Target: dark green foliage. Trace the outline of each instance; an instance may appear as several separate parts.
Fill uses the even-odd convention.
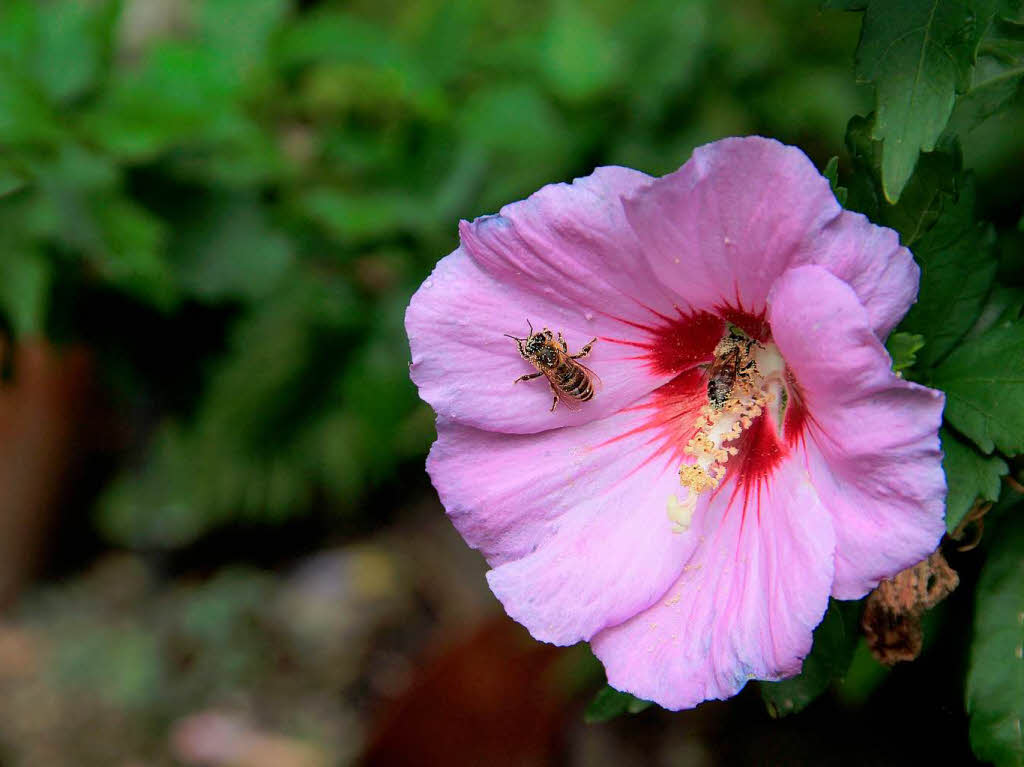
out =
[[[872,138],[874,119],[873,115],[868,117],[854,116],[847,125],[846,144],[853,161],[854,173],[849,182],[848,207],[864,213],[875,222],[899,231],[903,245],[913,248],[918,240],[936,223],[945,201],[956,195],[957,183],[961,175],[961,159],[958,145],[951,141],[944,144],[939,150],[922,156],[899,202],[892,204],[887,201],[882,191],[881,176],[882,143]]]
[[[946,392],[948,423],[987,454],[998,448],[1010,456],[1024,449],[1024,420],[1018,417],[1024,392],[1018,392],[1022,360],[1020,310],[1024,303],[1018,288],[992,285],[998,269],[993,228],[976,218],[976,182],[972,175],[962,171],[959,147],[951,135],[933,153],[923,154],[898,203],[889,204],[882,193],[881,145],[871,138],[873,120],[856,117],[850,122],[846,139],[856,170],[850,181],[850,203],[880,223],[894,227],[911,248],[922,271],[918,299],[887,344],[894,359],[894,369]],[[977,497],[993,502],[999,498],[1002,477],[1009,469],[1000,457],[983,455],[947,430],[943,437],[948,486],[947,529],[954,530]]]
[[[972,440],[987,454],[997,449],[1009,456],[1024,452],[1024,323],[1007,321],[996,325],[972,341],[957,348],[935,369],[932,382],[947,394],[946,419],[961,433]]]
[[[977,321],[991,289],[997,266],[993,248],[994,236],[990,226],[976,219],[976,185],[973,176],[962,171],[958,146],[953,142],[932,153],[922,156],[898,203],[888,204],[881,192],[880,144],[870,138],[871,120],[855,116],[848,127],[847,144],[854,159],[855,174],[850,183],[850,205],[866,213],[875,221],[898,230],[903,243],[912,249],[922,273],[918,298],[899,327],[900,332],[921,337],[924,341],[911,364],[901,366],[926,370],[941,361],[967,333]]]
[[[1018,504],[1003,520],[987,557],[976,592],[975,619],[967,680],[967,710],[970,716],[970,740],[977,758],[1001,767],[1024,765],[1024,741],[1021,734],[1021,722],[1024,717],[1024,661],[1022,657],[1024,633],[1024,509]]]
[[[591,700],[587,707],[584,716],[585,721],[589,723],[603,723],[626,713],[633,714],[639,713],[652,706],[651,702],[642,700],[628,693],[621,692],[607,685]]]
[[[962,97],[958,98],[951,124],[954,129],[962,133],[969,131],[1018,100],[1024,83],[1024,23],[997,15],[978,49],[978,63],[973,75],[970,87]]]
[[[860,613],[860,603],[832,601],[822,621],[814,632],[814,642],[811,652],[804,660],[801,673],[793,678],[777,682],[759,682],[762,698],[769,713],[774,719],[801,711],[823,693],[832,681],[844,676],[850,665],[859,637],[857,625]]]
[[[0,301],[6,308],[7,319],[14,334],[20,336],[38,335],[44,331],[54,267],[38,251],[29,247],[8,250],[0,265]]]
[[[882,142],[881,181],[885,197],[890,202],[898,201],[917,163],[919,151],[930,152],[934,150],[953,110],[956,93],[968,91],[978,45],[994,11],[994,0],[872,0],[867,6],[856,57],[857,76],[861,81],[874,83],[876,90],[876,117],[871,136]]]
[[[266,205],[247,194],[225,194],[209,198],[202,198],[182,208],[179,221],[175,222],[173,240],[169,243],[168,256],[174,263],[184,291],[198,299],[209,302],[232,299],[257,300],[273,293],[283,279],[289,275],[294,261],[294,245],[285,232],[271,220],[271,212]]]
[[[1002,483],[1001,478],[1009,472],[1006,462],[996,456],[985,456],[968,443],[957,437],[946,428],[940,432],[944,456],[943,465],[949,490],[946,501],[946,524],[948,533],[953,533],[977,499],[995,502],[999,497]]]
[[[1005,285],[995,284],[978,318],[965,338],[965,341],[972,341],[997,325],[1007,323],[1014,323],[1024,318],[1024,287],[1012,285]]]
[[[919,366],[929,367],[942,359],[970,329],[977,319],[991,287],[997,266],[992,249],[994,238],[990,227],[975,219],[975,195],[973,179],[968,176],[961,180],[958,199],[946,198],[939,218],[912,248],[921,270],[921,281],[918,300],[899,327],[902,331],[921,334],[927,342],[918,355]]]

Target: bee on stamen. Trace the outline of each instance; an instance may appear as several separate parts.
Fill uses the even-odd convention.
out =
[[[537,372],[520,376],[513,383],[545,376],[553,394],[553,401],[550,409],[553,413],[560,401],[570,410],[579,410],[582,402],[591,400],[594,396],[596,387],[600,386],[600,380],[596,374],[578,360],[587,357],[597,339],[593,338],[575,354],[571,354],[560,330],[556,335],[546,327],[535,333],[528,319],[529,335],[524,338],[504,334],[516,342],[520,355],[534,367]]]
[[[707,368],[707,395],[709,403],[713,409],[720,410],[730,398],[737,380],[743,380],[756,365],[750,354],[752,347],[758,343],[735,326],[730,325],[728,334],[717,344],[713,353],[714,359]]]

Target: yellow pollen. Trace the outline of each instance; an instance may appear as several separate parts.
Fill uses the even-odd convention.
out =
[[[693,456],[694,461],[679,467],[680,483],[690,490],[687,500],[693,499],[694,504],[698,494],[718,487],[725,475],[727,461],[738,452],[737,447],[727,444],[737,440],[762,412],[768,400],[768,394],[761,390],[755,368],[749,371],[751,380],[737,381],[731,396],[719,410],[706,404],[694,424],[696,432],[683,450],[688,455]]]
[[[767,410],[772,410],[776,420],[780,422],[781,412],[777,406],[786,401],[784,377],[785,365],[775,344],[755,342],[733,327],[715,348],[715,360],[708,369],[708,400],[693,420],[693,434],[683,450],[686,457],[679,469],[679,482],[685,489],[682,499],[669,495],[665,511],[676,534],[682,534],[690,528],[700,495],[711,492],[723,482],[729,460],[739,452],[733,443]]]
[[[784,366],[773,344],[736,345],[734,335],[730,335],[715,349],[716,361],[711,370],[727,360],[734,366],[734,379],[724,402],[707,403],[701,409],[694,422],[695,433],[685,447],[686,461],[678,470],[681,485],[687,492],[681,501],[673,495],[668,498],[666,511],[675,533],[682,533],[689,529],[699,496],[718,487],[725,477],[727,462],[739,452],[733,444],[777,397],[779,373]]]
[[[681,503],[675,495],[668,496],[666,512],[668,517],[673,524],[673,532],[678,533],[682,533],[689,529],[694,509],[693,504]]]

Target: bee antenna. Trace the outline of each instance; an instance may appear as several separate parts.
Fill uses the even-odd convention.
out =
[[[512,335],[508,334],[503,334],[504,336],[512,339],[518,341],[527,340],[525,339],[521,339]]]
[[[534,335],[534,332],[532,327],[532,323],[527,319],[528,326],[529,328],[530,336]]]

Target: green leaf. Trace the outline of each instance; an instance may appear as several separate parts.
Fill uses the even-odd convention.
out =
[[[882,216],[884,223],[899,232],[904,245],[917,251],[919,241],[934,226],[947,207],[953,204],[965,182],[961,170],[961,159],[958,145],[920,155],[917,166],[897,204],[885,206]],[[970,193],[973,201],[973,188]],[[970,214],[974,209],[967,209]]]
[[[849,182],[848,207],[866,214],[875,222],[892,228],[899,232],[902,244],[911,248],[936,222],[944,207],[957,196],[962,177],[960,148],[954,141],[946,142],[936,151],[921,155],[917,165],[898,202],[892,205],[886,201],[881,184],[881,165],[882,143],[872,138],[874,115],[867,117],[855,116],[848,122],[846,143],[853,159],[854,172]]]
[[[390,236],[415,229],[420,221],[423,208],[411,194],[402,191],[390,192],[379,191],[353,194],[327,187],[309,189],[298,201],[301,211],[328,234],[344,244],[357,243]]]
[[[973,129],[990,117],[1000,112],[1018,98],[1024,87],[1024,66],[1006,68],[993,66],[984,68],[984,76],[975,82],[970,91],[958,100],[951,124],[957,132],[964,133]]]
[[[556,5],[549,23],[542,51],[541,68],[555,94],[568,102],[582,102],[596,97],[613,85],[618,71],[614,41],[589,13],[584,5],[575,0],[561,0]]]
[[[0,145],[36,144],[52,142],[61,137],[62,131],[58,121],[43,97],[22,75],[0,60]]]
[[[967,711],[970,717],[970,737],[972,748],[979,759],[996,765],[1019,767],[1024,763],[1024,736],[1021,731],[1024,718],[1024,568],[1024,509],[1019,505],[1005,519],[982,570],[976,591],[975,616],[967,682]]]
[[[0,6],[0,61],[21,68],[32,60],[37,44],[40,22],[41,4],[32,0],[5,0]]]
[[[1010,20],[1015,20],[1019,22],[1024,22],[1024,2],[1021,0],[998,0],[997,8],[997,12],[1000,17]]]
[[[0,255],[0,307],[16,337],[41,335],[45,329],[51,284],[53,277],[53,264],[37,252],[30,250],[13,251],[7,250]]]
[[[977,444],[983,452],[990,453],[996,448],[1010,456],[1024,452],[1024,322],[1002,322],[976,339],[957,348],[935,369],[931,384],[945,391],[947,397],[945,417],[957,430]]]
[[[244,196],[224,199],[203,200],[201,206],[186,210],[171,247],[180,282],[186,292],[206,300],[218,300],[234,298],[257,299],[269,293],[294,261],[292,244],[282,231],[272,225],[265,207],[255,200]]]
[[[570,140],[567,127],[562,123],[559,115],[537,90],[529,86],[509,85],[482,91],[468,98],[459,122],[462,132],[469,141],[500,153],[507,153],[521,157],[536,157],[561,150]],[[538,144],[543,148],[538,154]]]
[[[867,7],[856,56],[856,70],[859,81],[875,83],[876,89],[876,119],[872,136],[882,142],[882,185],[886,199],[893,203],[898,200],[916,165],[919,151],[932,152],[952,113],[956,92],[967,90],[978,44],[994,10],[993,0],[872,0]]]
[[[944,455],[943,466],[946,475],[948,490],[946,502],[946,524],[948,532],[953,533],[977,498],[994,502],[998,500],[1001,489],[1001,477],[1009,472],[1007,464],[999,457],[982,455],[972,446],[959,439],[944,427],[940,432]]]
[[[823,174],[829,181],[832,191],[840,205],[845,205],[847,198],[847,189],[838,185],[838,166],[839,160],[838,156],[833,156],[828,162]]]
[[[866,9],[868,5],[868,0],[821,0],[820,8],[825,9],[853,11],[862,11]]]
[[[844,675],[850,664],[858,640],[857,623],[860,611],[860,604],[855,602],[839,602],[831,599],[828,611],[814,633],[814,642],[811,652],[804,660],[801,673],[795,677],[777,682],[759,682],[761,695],[770,715],[775,719],[801,711],[823,693],[832,680]]]
[[[639,713],[653,705],[651,702],[640,699],[628,693],[621,692],[609,686],[605,686],[588,705],[584,714],[584,720],[588,723],[603,723],[626,713],[634,714]]]
[[[864,214],[877,223],[884,223],[881,216],[885,206],[880,183],[880,169],[881,143],[872,139],[873,114],[868,116],[854,115],[848,122],[844,140],[852,161],[853,173],[848,183],[848,194],[847,207]]]
[[[890,335],[886,342],[886,347],[892,359],[892,369],[897,372],[913,367],[917,359],[916,353],[925,345],[925,340],[922,335],[903,332],[897,332]]]
[[[980,46],[978,63],[973,74],[970,89],[958,99],[951,122],[951,130],[963,133],[973,129],[985,120],[1003,110],[1019,97],[1024,87],[1024,24],[997,18],[991,26]]]
[[[161,308],[168,308],[175,298],[174,281],[164,257],[165,229],[162,221],[121,192],[119,168],[108,157],[77,144],[65,143],[56,157],[36,167],[37,201],[50,231],[46,233],[64,250],[88,263],[93,273],[122,290]]]
[[[834,191],[837,185],[839,157],[837,156],[832,156],[827,163],[822,175],[829,180],[831,187]]]
[[[159,308],[169,308],[177,297],[173,276],[163,253],[166,234],[162,222],[143,208],[126,198],[111,197],[97,201],[91,208],[99,231],[101,244],[90,253],[90,258],[104,278],[121,289]]]
[[[883,683],[888,676],[890,669],[875,658],[865,640],[861,638],[856,644],[852,659],[844,677],[835,685],[835,692],[838,700],[850,707],[862,708]]]
[[[237,75],[244,75],[265,58],[265,54],[273,32],[280,27],[289,7],[289,0],[205,0],[199,7],[199,30],[205,44],[231,65]],[[244,18],[244,23],[238,22]]]
[[[234,142],[247,125],[237,106],[237,82],[229,62],[221,59],[215,50],[183,43],[166,43],[152,51],[140,69],[122,74],[84,120],[84,125],[95,143],[117,156],[132,160],[144,159],[185,142]]]
[[[303,14],[298,21],[287,28],[276,47],[281,65],[289,69],[302,67],[318,61],[329,61],[343,63],[363,63],[386,69],[406,69],[409,65],[406,60],[406,55],[393,35],[389,34],[386,28],[353,14],[335,10],[317,10],[311,13]]]
[[[978,318],[991,287],[998,266],[992,251],[993,235],[989,226],[979,223],[974,219],[975,196],[973,179],[968,176],[957,201],[946,204],[938,221],[918,242],[913,249],[922,273],[918,300],[899,327],[900,331],[923,335],[927,342],[918,355],[919,368],[927,368],[942,360],[968,331]]]
[[[5,166],[0,160],[0,198],[13,193],[23,188],[26,182],[24,177],[12,168]]]
[[[100,79],[109,57],[119,4],[113,0],[104,0],[92,3],[84,3],[79,0],[64,0],[47,4],[43,20],[38,27],[39,38],[33,50],[33,71],[42,88],[52,102],[60,104],[71,102],[90,91]]]
[[[965,342],[979,337],[996,325],[1007,322],[1014,322],[1024,317],[1024,288],[1009,286],[1004,286],[997,283],[993,287],[982,311],[975,323],[964,338]]]

